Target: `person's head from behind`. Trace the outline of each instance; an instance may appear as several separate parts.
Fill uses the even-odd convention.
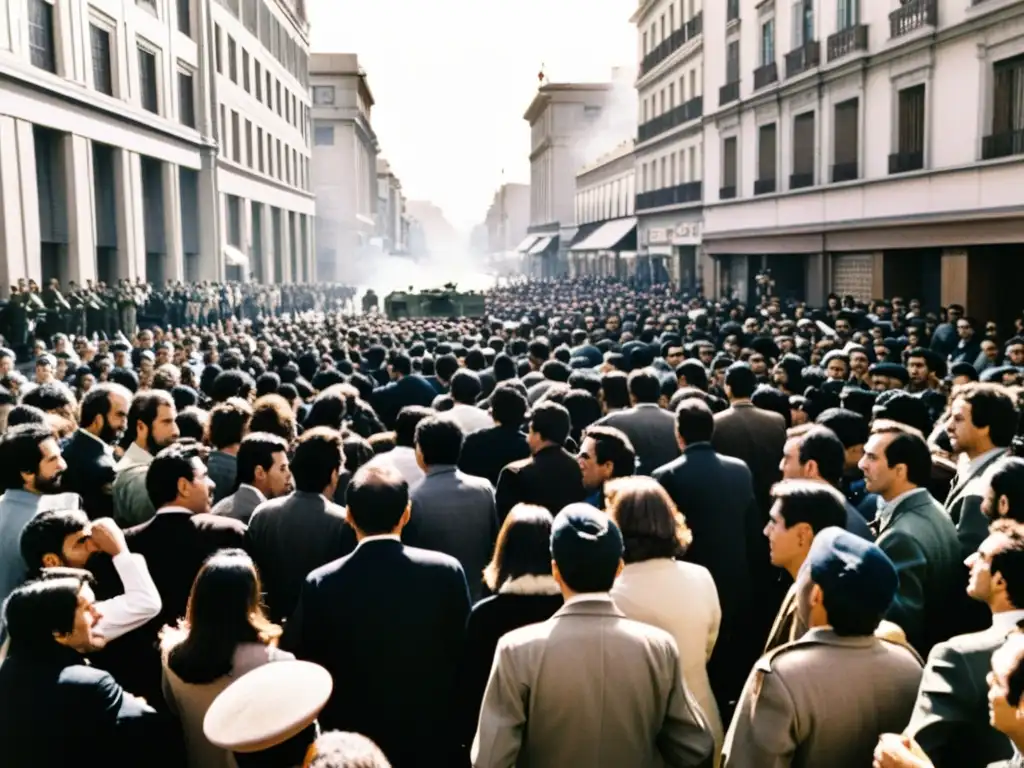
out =
[[[696,398],[689,398],[680,402],[676,409],[676,425],[677,441],[681,449],[685,449],[693,444],[710,442],[714,432],[714,417],[710,408],[703,400]]]
[[[361,467],[353,476],[346,490],[346,500],[348,519],[360,539],[369,536],[399,534],[410,518],[409,486],[398,471],[389,466],[370,466]]]
[[[342,436],[338,431],[327,427],[316,427],[303,433],[298,440],[290,464],[296,490],[303,493],[322,494],[328,498],[332,497],[337,485],[339,476],[345,465]]]
[[[879,494],[884,500],[890,500],[910,490],[927,485],[931,476],[932,462],[930,452],[922,434],[913,428],[892,420],[879,420],[872,425],[872,433],[865,445],[864,453],[858,465],[864,474],[867,490]]]
[[[133,398],[128,415],[128,423],[125,438],[153,455],[172,444],[180,435],[179,429],[176,423],[177,413],[172,396],[167,392],[160,390],[147,390],[136,394]]]
[[[287,399],[280,394],[266,394],[255,401],[252,406],[252,417],[249,423],[250,432],[265,432],[276,435],[286,440],[289,444],[295,439],[297,430],[295,412]]]
[[[395,421],[395,447],[415,448],[415,440],[416,430],[419,423],[434,413],[432,409],[421,406],[412,405],[401,408]]]
[[[730,401],[750,399],[757,387],[758,380],[753,368],[746,362],[734,362],[726,369],[725,378],[725,389]]]
[[[256,488],[268,499],[276,498],[290,493],[293,488],[293,479],[288,456],[288,443],[281,437],[267,433],[252,433],[242,438],[237,455],[237,470],[236,474],[238,482]]]
[[[1005,457],[997,461],[988,468],[984,474],[982,480],[984,491],[982,510],[990,521],[1006,518],[1024,522],[1024,458],[1014,457]]]
[[[59,493],[63,474],[67,467],[51,428],[47,425],[35,424],[25,424],[9,429],[0,439],[0,475],[3,479],[3,490],[23,490],[37,494]]]
[[[631,372],[628,377],[628,389],[631,402],[635,405],[640,404],[657,404],[662,394],[660,380],[656,372],[651,368],[643,368]]]
[[[105,443],[112,445],[118,443],[127,429],[129,407],[133,397],[125,387],[111,383],[104,383],[92,387],[82,398],[80,409],[79,426],[88,431]]]
[[[551,577],[551,533],[553,518],[549,511],[543,507],[521,503],[514,506],[506,517],[498,533],[492,559],[483,572],[484,582],[492,592],[498,593],[503,589],[514,589],[505,585],[524,577]]]
[[[482,390],[482,386],[479,376],[476,372],[465,369],[459,369],[451,378],[450,393],[455,403],[465,405],[474,405]]]
[[[208,474],[201,445],[194,441],[182,440],[158,452],[146,471],[146,489],[151,502],[156,510],[169,506],[184,508],[195,514],[208,513],[211,507],[211,495],[214,485]]]
[[[86,513],[77,509],[44,510],[27,523],[21,534],[20,549],[22,557],[31,574],[43,568],[65,567],[85,568],[90,557],[99,550],[91,536],[91,523]]]
[[[607,512],[619,527],[624,544],[623,560],[626,564],[656,559],[672,559],[683,556],[692,541],[692,534],[687,526],[684,518],[660,483],[648,477],[636,476],[611,480],[605,487],[608,503]]]
[[[261,586],[257,570],[251,558],[242,549],[222,549],[208,558],[197,573],[190,592],[184,621],[176,628],[164,627],[161,640],[164,649],[169,651],[168,662],[171,669],[186,682],[194,684],[209,683],[231,672],[234,653],[240,643],[257,643],[268,644],[280,636],[282,630],[266,618],[261,605]]]
[[[309,748],[302,768],[391,768],[391,765],[383,753],[372,740],[358,733],[335,731],[330,731],[321,734]]]
[[[10,641],[10,656],[42,654],[49,653],[55,643],[80,653],[88,653],[103,648],[105,640],[95,627],[102,614],[96,609],[91,574],[87,571],[77,569],[61,568],[44,571],[41,578],[27,583],[14,590],[4,604],[5,624]]]
[[[827,527],[844,527],[846,520],[844,498],[836,489],[823,483],[802,479],[787,479],[775,485],[772,490],[773,503],[764,532],[769,541],[771,562],[777,567],[782,568],[794,576],[804,562],[816,535]]]
[[[249,429],[249,425],[252,417],[252,408],[248,401],[233,397],[216,405],[210,412],[209,423],[209,442],[216,450],[223,450],[234,446],[238,446]]]
[[[528,400],[520,391],[510,384],[499,383],[490,397],[490,413],[495,422],[500,426],[518,430],[522,425],[528,410]]]
[[[531,453],[535,454],[546,447],[555,446],[562,446],[568,438],[571,431],[571,419],[568,411],[564,406],[551,402],[541,402],[533,409],[530,416],[527,440]]]
[[[452,466],[458,463],[464,439],[463,431],[459,425],[452,420],[437,416],[431,416],[419,422],[415,432],[415,444],[417,463],[424,470],[437,466]]]
[[[624,547],[622,535],[616,523],[609,516],[586,503],[574,503],[563,508],[554,518],[551,537],[552,572],[566,599],[575,594],[586,593],[599,593],[609,591],[622,568]]]

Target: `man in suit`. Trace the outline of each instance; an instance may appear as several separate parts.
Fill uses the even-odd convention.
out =
[[[438,393],[435,389],[423,376],[413,373],[411,360],[406,354],[395,355],[387,367],[390,382],[374,390],[370,398],[370,403],[388,430],[393,430],[399,413],[403,407],[413,405],[429,407]]]
[[[159,631],[166,625],[173,625],[185,615],[189,595],[196,575],[207,558],[219,549],[242,547],[245,542],[245,526],[236,520],[210,514],[212,484],[201,456],[201,446],[193,440],[184,439],[158,452],[147,468],[146,487],[156,514],[148,521],[125,531],[125,537],[130,551],[144,557],[161,599],[162,607],[157,616],[145,625],[119,639],[120,649],[109,654],[113,663],[108,667],[125,685],[159,708],[162,702],[160,663],[156,644]]]
[[[481,768],[527,764],[536,768],[575,765],[632,766],[636,768],[659,766],[712,766],[714,758],[714,740],[704,716],[685,685],[676,643],[664,630],[628,619],[614,604],[608,593],[622,568],[623,539],[614,521],[588,504],[567,505],[555,518],[551,535],[552,571],[566,601],[550,620],[511,631],[499,641],[472,748],[472,764]]]
[[[923,436],[912,428],[894,421],[882,420],[875,422],[859,466],[864,473],[868,491],[879,495],[883,502],[875,522],[878,545],[894,563],[899,574],[899,588],[886,617],[903,629],[914,648],[924,657],[935,643],[949,638],[961,619],[965,602],[963,569],[955,527],[941,506],[931,496],[926,487],[931,474],[931,456]]]
[[[115,467],[117,474],[112,487],[113,495],[114,519],[123,528],[139,524],[151,519],[155,512],[147,488],[146,480],[148,467],[156,453],[177,441],[181,433],[176,423],[177,415],[175,404],[169,393],[161,390],[148,390],[136,393],[129,408],[128,417],[127,436],[131,443]]]
[[[464,437],[458,424],[435,415],[421,421],[416,428],[415,437],[417,459],[426,476],[410,493],[411,515],[409,523],[403,531],[403,542],[409,546],[442,552],[456,558],[465,572],[473,603],[481,597],[483,585],[483,570],[490,561],[494,548],[498,527],[493,488],[486,479],[465,474],[456,468]]]
[[[952,400],[950,417],[945,428],[953,451],[969,461],[957,474],[945,502],[946,511],[957,527],[963,557],[971,557],[987,534],[988,521],[982,510],[984,495],[983,475],[988,468],[1005,456],[1016,432],[1018,414],[1012,397],[999,385],[974,382],[957,389]]]
[[[896,593],[898,578],[895,566],[879,547],[838,527],[823,530],[815,537],[807,558],[809,566],[800,574],[812,583],[808,596],[810,630],[798,641],[780,647],[757,662],[745,686],[723,748],[723,768],[765,768],[772,766],[858,768],[869,765],[880,734],[901,728],[910,714],[921,675],[920,664],[910,650],[872,635]]]
[[[80,494],[85,512],[93,519],[113,517],[113,485],[116,475],[113,447],[120,439],[127,425],[128,408],[133,396],[125,387],[110,382],[93,386],[82,398],[79,421],[79,427],[63,447],[62,454],[67,466],[63,476],[62,490]]]
[[[459,461],[459,468],[468,474],[483,477],[496,486],[502,470],[506,465],[531,456],[526,436],[520,431],[528,409],[526,398],[517,388],[518,381],[499,382],[490,398],[490,414],[496,425],[466,435]]]
[[[563,448],[572,428],[568,411],[558,403],[544,402],[532,410],[527,441],[532,457],[508,464],[500,473],[496,493],[496,501],[500,524],[516,503],[527,503],[545,507],[554,514],[570,503],[582,501],[587,495],[582,482],[582,472],[576,459]]]
[[[247,400],[239,397],[231,397],[214,406],[209,415],[209,440],[214,449],[210,454],[207,463],[211,481],[214,483],[213,500],[215,504],[235,492],[237,484],[237,456],[241,442],[248,430],[253,415],[251,406]]]
[[[1024,582],[1024,526],[1011,520],[1001,520],[992,525],[990,534],[968,561],[970,567],[969,596],[985,605],[990,613],[991,624],[984,631],[956,636],[933,647],[929,655],[912,716],[904,734],[915,739],[937,768],[983,768],[990,763],[1013,756],[1010,740],[990,726],[988,688],[985,682],[993,652],[1002,645],[1006,637],[1024,617]]]
[[[289,495],[270,500],[255,509],[246,534],[246,547],[259,568],[269,614],[275,622],[287,618],[294,611],[304,579],[311,571],[351,552],[356,543],[354,530],[348,525],[344,508],[332,502],[344,461],[341,435],[337,431],[324,427],[317,427],[304,433],[299,439],[291,462],[295,491]]]
[[[336,685],[319,719],[323,729],[358,732],[370,738],[381,748],[394,768],[452,764],[457,748],[452,712],[455,679],[470,602],[465,576],[457,560],[448,555],[404,546],[399,538],[410,517],[409,490],[400,475],[390,467],[363,467],[353,476],[347,495],[349,520],[360,542],[352,553],[313,571],[305,580],[296,611],[286,625],[281,645],[299,658],[317,663],[331,672]]]
[[[767,514],[770,507],[770,489],[780,478],[779,464],[787,437],[785,420],[780,414],[758,408],[752,404],[751,398],[757,386],[757,377],[748,363],[738,362],[730,365],[725,374],[725,389],[730,402],[730,408],[715,415],[713,446],[718,453],[739,459],[745,463],[752,473],[755,494],[762,517],[762,522],[767,522]]]
[[[213,507],[212,514],[230,517],[248,525],[255,509],[264,502],[291,493],[293,482],[288,455],[288,444],[283,438],[267,433],[252,433],[242,439],[236,458],[238,487],[234,493],[224,498]]]
[[[708,666],[709,679],[725,721],[742,686],[747,672],[760,653],[764,642],[764,635],[751,631],[750,607],[755,587],[754,574],[770,572],[770,565],[749,469],[739,460],[718,454],[711,444],[716,423],[708,406],[699,399],[687,399],[679,404],[676,414],[677,440],[682,452],[680,457],[655,471],[653,476],[668,492],[693,533],[693,541],[686,554],[686,559],[708,569],[717,585],[722,611],[722,619],[717,643]]]
[[[631,371],[628,378],[628,386],[632,408],[612,413],[599,420],[596,424],[617,428],[628,437],[636,453],[638,474],[651,475],[654,470],[670,462],[679,456],[680,452],[675,436],[675,418],[672,413],[660,407],[661,381],[652,368]]]

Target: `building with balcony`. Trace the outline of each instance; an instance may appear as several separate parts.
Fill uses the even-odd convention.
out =
[[[385,158],[377,158],[377,210],[376,214],[377,234],[381,241],[382,252],[386,254],[399,254],[405,251],[403,220],[405,212],[405,201],[400,181]]]
[[[611,83],[547,83],[541,85],[524,115],[531,128],[530,162],[531,166],[529,237],[520,242],[516,250],[529,256],[527,272],[532,275],[546,277],[565,274],[567,247],[575,232],[575,173],[584,161],[587,137],[599,125],[612,88]]]
[[[223,262],[217,267],[231,279],[251,278],[266,283],[315,282],[313,248],[315,204],[310,177],[311,144],[308,75],[309,27],[301,0],[213,0],[209,1],[212,43],[211,77],[218,144],[217,177]],[[173,4],[159,0],[161,8]]]
[[[704,150],[702,120],[707,107],[704,94],[704,34],[705,16],[701,0],[642,0],[630,21],[636,24],[639,64],[636,86],[640,100],[635,152],[636,172],[636,214],[638,218],[639,276],[659,282],[687,278],[686,289],[695,289],[702,217]]]
[[[1019,312],[1019,300],[1009,294],[1024,276],[1024,261],[1004,257],[1019,252],[1024,239],[1024,3],[1017,0],[821,0],[790,3],[741,0],[705,7],[705,73],[710,92],[718,91],[718,103],[705,112],[704,248],[713,256],[713,291],[752,297],[755,273],[770,267],[779,293],[820,303],[830,290],[862,299],[885,296],[919,297],[930,307],[957,302],[982,312]]]
[[[631,139],[577,172],[576,179],[575,204],[575,221],[579,224],[576,233],[568,246],[568,266],[570,276],[613,276],[625,279],[634,275],[636,268],[637,234],[635,172],[633,144]]]
[[[377,232],[377,160],[379,145],[371,121],[374,100],[365,71],[361,67],[356,54],[338,53],[317,53],[310,56],[310,81],[312,96],[313,139],[311,181],[316,197],[316,258],[318,279],[359,283],[368,276],[372,258],[381,251],[373,242]]]

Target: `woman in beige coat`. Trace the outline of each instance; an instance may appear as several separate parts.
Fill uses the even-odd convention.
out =
[[[261,587],[256,568],[248,555],[240,549],[228,549],[212,555],[201,568],[193,584],[184,621],[177,628],[165,627],[161,637],[164,696],[169,707],[180,719],[185,740],[189,768],[237,768],[232,754],[211,744],[204,735],[203,723],[207,710],[219,693],[238,677],[265,663],[293,659],[293,655],[275,648],[282,629],[267,619],[260,603]]]

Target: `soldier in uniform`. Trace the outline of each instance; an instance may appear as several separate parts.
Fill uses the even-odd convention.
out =
[[[837,527],[823,529],[815,537],[800,578],[810,580],[810,588],[800,590],[807,611],[809,630],[800,640],[782,646],[760,659],[749,676],[725,741],[722,768],[778,768],[796,766],[803,768],[861,768],[872,765],[872,755],[880,734],[901,731],[910,718],[922,672],[921,662],[909,649],[873,635],[896,595],[899,580],[894,564],[878,546]]]

